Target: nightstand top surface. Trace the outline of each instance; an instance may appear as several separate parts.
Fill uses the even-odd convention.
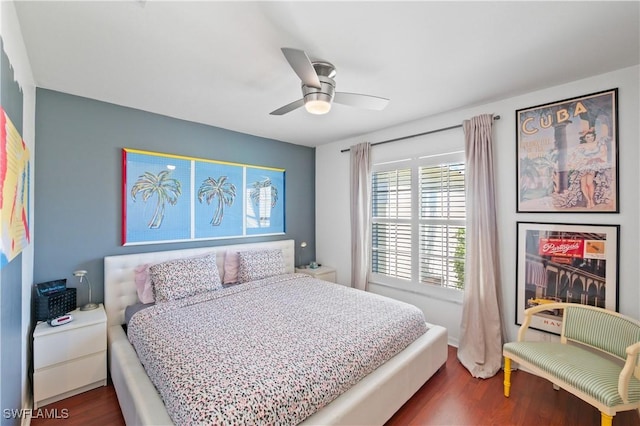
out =
[[[316,268],[308,268],[310,267],[302,268],[298,267],[296,268],[296,272],[307,273],[311,272],[315,274],[321,273],[319,274],[336,271],[335,270],[334,268],[329,266],[324,265]]]
[[[46,321],[38,323],[34,330],[33,335],[35,337],[42,336],[50,334],[74,329],[104,322],[106,323],[106,313],[103,304],[100,304],[98,308],[88,311],[81,311],[79,308],[69,313],[74,319],[69,323],[54,327],[49,325]]]

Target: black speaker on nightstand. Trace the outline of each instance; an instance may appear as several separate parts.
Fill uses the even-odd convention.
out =
[[[66,279],[60,279],[37,284],[36,283],[35,310],[36,321],[44,321],[56,318],[64,315],[76,309],[76,288],[66,288]]]

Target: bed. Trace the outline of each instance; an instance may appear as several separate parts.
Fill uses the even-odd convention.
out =
[[[126,308],[139,302],[134,272],[139,266],[204,255],[215,250],[215,262],[220,275],[224,274],[225,254],[238,251],[275,249],[282,252],[285,275],[274,284],[258,281],[238,286],[259,287],[264,285],[283,286],[283,282],[300,282],[304,285],[314,285],[313,278],[306,276],[296,278],[294,272],[294,240],[281,240],[277,241],[233,245],[110,256],[104,258],[105,294],[105,306],[108,324],[108,356],[110,373],[125,420],[128,425],[155,425],[174,424],[159,392],[148,375],[124,329]],[[330,402],[304,419],[301,423],[322,425],[339,424],[384,424],[447,360],[447,331],[442,327],[427,323],[426,332]],[[342,286],[319,282],[315,282],[318,287],[325,286],[335,291],[347,291]],[[225,289],[227,293],[240,292],[236,289]],[[138,314],[138,323],[144,322],[140,319],[147,313]],[[131,325],[135,326],[135,315]]]

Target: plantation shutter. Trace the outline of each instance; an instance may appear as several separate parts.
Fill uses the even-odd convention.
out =
[[[419,270],[421,283],[433,284],[446,287],[463,288],[464,284],[464,262],[465,252],[464,248],[466,207],[465,206],[465,172],[464,162],[455,163],[419,168],[420,198],[419,236],[420,242],[419,248],[420,262]]]
[[[372,272],[402,279],[411,280],[411,248],[412,244],[411,221],[412,216],[411,207],[411,168],[374,172],[372,176]]]

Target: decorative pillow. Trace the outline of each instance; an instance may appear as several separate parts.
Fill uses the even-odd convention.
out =
[[[284,257],[281,249],[273,249],[269,250],[260,250],[244,251],[238,252],[239,262],[238,282],[242,283],[250,281],[257,280],[285,273]]]
[[[143,264],[136,267],[134,271],[135,275],[135,282],[139,301],[144,304],[147,304],[155,302],[155,296],[154,298],[153,288],[149,271],[150,264]]]
[[[213,290],[221,289],[222,285],[217,267],[215,253],[199,257],[178,259],[153,265],[149,269],[155,292],[156,303],[174,300]]]
[[[224,275],[223,284],[231,284],[238,283],[238,277],[239,259],[238,252],[230,250],[225,252],[224,267]]]

